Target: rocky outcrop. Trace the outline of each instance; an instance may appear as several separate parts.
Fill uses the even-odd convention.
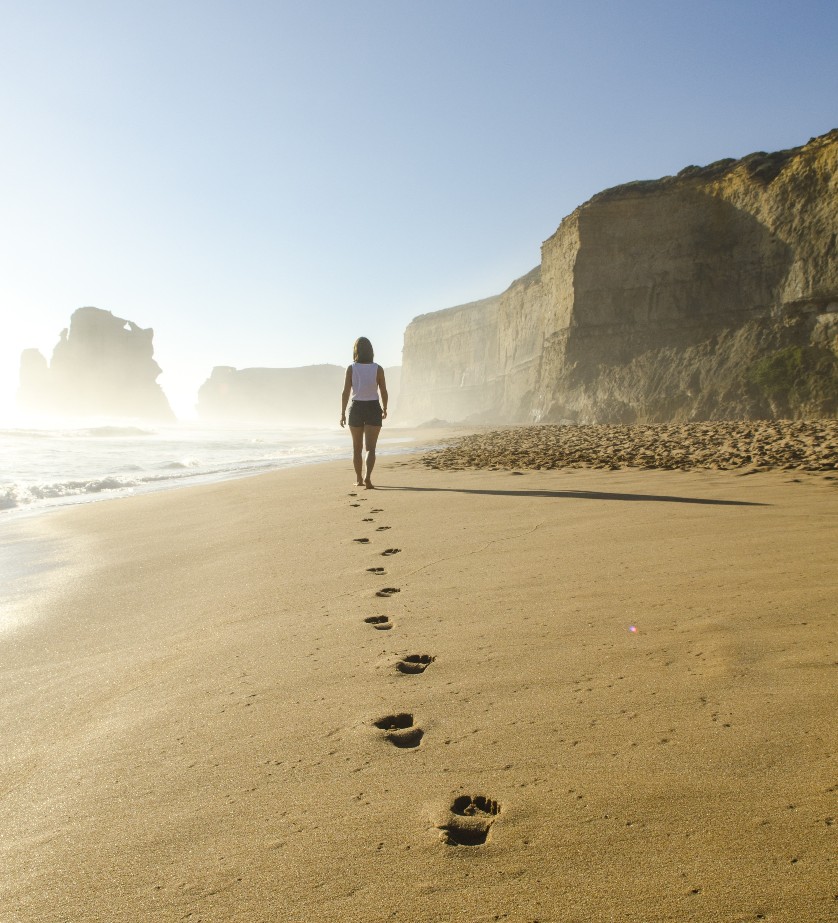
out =
[[[321,365],[292,368],[253,368],[237,370],[231,367],[214,367],[210,377],[200,388],[198,398],[198,414],[207,422],[309,425],[335,425],[340,415],[340,396],[344,385],[345,367],[325,364]],[[391,398],[398,387],[400,367],[384,369]]]
[[[507,422],[657,422],[727,418],[835,416],[838,405],[838,130],[796,149],[683,169],[677,176],[625,185],[598,194],[567,217],[542,247],[542,263],[496,298],[415,318],[405,333],[401,414],[417,422],[429,417]]]
[[[234,368],[221,366],[213,368],[210,378],[201,386],[198,395],[198,413],[203,420],[220,423],[257,423],[322,424],[336,421],[340,411],[340,394],[343,384],[345,371],[341,366],[325,364],[298,368],[250,368],[238,370]]]
[[[27,349],[22,353],[18,397],[19,406],[27,411],[58,416],[135,418],[153,421],[173,421],[174,416],[163,392],[156,380],[162,371],[153,357],[153,330],[141,328],[132,322],[95,307],[83,307],[73,313],[69,328],[62,331],[49,365],[38,349]]]

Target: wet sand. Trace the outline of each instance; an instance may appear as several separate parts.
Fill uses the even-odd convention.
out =
[[[96,504],[53,514],[46,520],[67,561],[49,596],[33,601],[28,620],[0,636],[0,850],[2,923],[45,921],[543,921],[827,921],[836,913],[835,529],[838,492],[823,475],[772,470],[745,477],[726,471],[574,470],[438,471],[395,457],[379,461],[376,491],[354,490],[348,463],[311,466],[240,481]]]

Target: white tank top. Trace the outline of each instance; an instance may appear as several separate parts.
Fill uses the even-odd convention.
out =
[[[365,401],[378,400],[377,373],[379,366],[375,363],[363,363],[353,362],[351,367],[352,371],[352,396],[354,400]]]

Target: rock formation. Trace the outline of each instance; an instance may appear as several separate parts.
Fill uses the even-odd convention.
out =
[[[153,329],[141,329],[134,323],[94,307],[83,307],[73,312],[69,329],[62,330],[49,365],[37,349],[27,349],[22,353],[18,402],[24,410],[58,416],[81,417],[102,416],[172,422],[174,416],[163,392],[156,380],[162,371],[153,358]]]
[[[198,398],[198,411],[201,418],[210,422],[310,425],[336,425],[340,415],[340,397],[344,383],[345,367],[329,364],[292,368],[252,368],[239,370],[229,367],[220,366],[213,369],[210,377],[200,388]],[[389,392],[392,396],[398,388],[400,367],[385,369]]]
[[[657,422],[733,418],[834,416],[838,410],[838,138],[837,129],[796,149],[683,169],[676,177],[628,184],[599,193],[563,220],[556,233],[542,245],[542,263],[499,296],[415,318],[405,332],[400,416],[416,423],[429,418],[494,422]]]
[[[343,384],[345,371],[341,366],[325,364],[298,368],[250,368],[238,370],[231,367],[220,366],[213,368],[210,378],[201,386],[198,395],[198,413],[203,420],[220,423],[256,423],[323,424],[327,422],[335,423],[340,413],[340,394]]]

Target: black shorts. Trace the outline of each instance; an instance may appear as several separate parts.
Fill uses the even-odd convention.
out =
[[[366,401],[353,400],[349,409],[348,420],[349,426],[360,427],[365,425],[376,426],[381,426],[383,421],[381,404],[378,400]]]

